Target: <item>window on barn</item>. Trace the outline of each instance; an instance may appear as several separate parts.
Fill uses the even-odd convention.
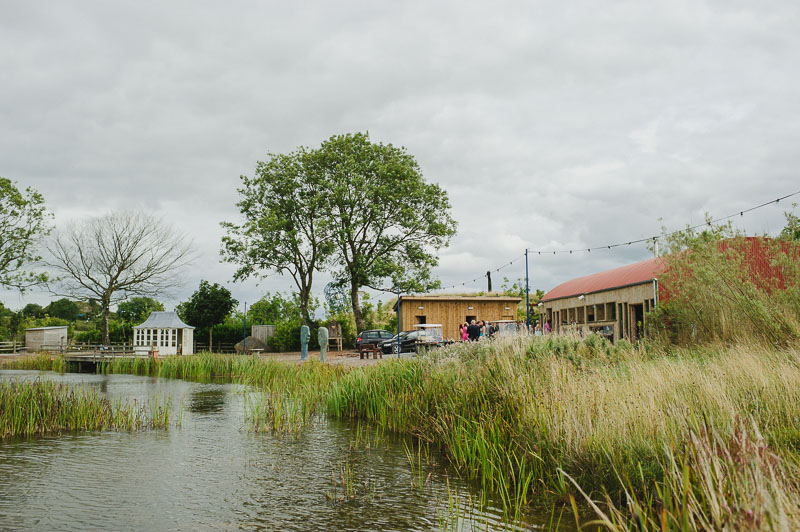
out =
[[[590,305],[586,307],[587,317],[587,322],[592,322],[596,321],[596,316],[595,312],[596,308],[594,305]]]
[[[606,314],[607,314],[606,318],[608,321],[612,321],[616,320],[616,302],[606,303]]]
[[[598,304],[600,305],[596,305],[596,311],[595,309],[596,317],[596,321],[605,321],[606,319],[605,304]]]
[[[426,316],[422,316],[418,315],[416,317],[416,323],[419,324],[425,324],[427,323]]]

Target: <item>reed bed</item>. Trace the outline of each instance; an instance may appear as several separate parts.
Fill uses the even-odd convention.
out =
[[[155,399],[143,403],[116,401],[100,396],[95,389],[83,386],[78,387],[39,379],[32,381],[0,380],[0,437],[46,435],[59,434],[65,432],[105,430],[133,431],[147,429],[162,429],[169,426],[172,416],[170,401]]]
[[[416,359],[388,360],[378,365],[347,370],[318,363],[287,364],[250,357],[202,355],[153,361],[113,362],[102,371],[154,375],[194,380],[219,379],[257,388],[247,408],[251,430],[294,432],[321,413],[335,418],[369,420],[379,429],[410,434],[439,447],[463,476],[476,480],[486,492],[498,494],[510,519],[521,514],[533,500],[594,507],[595,525],[613,530],[800,529],[800,467],[800,349],[790,346],[777,349],[761,345],[709,346],[686,349],[660,349],[643,344],[636,349],[622,340],[614,346],[594,334],[586,339],[563,337],[500,338],[484,342],[455,345]]]
[[[762,444],[784,471],[795,471],[800,445],[800,352],[796,349],[774,350],[758,346],[665,351],[611,345],[595,336],[586,340],[558,337],[502,340],[458,346],[418,361],[393,361],[351,372],[335,382],[327,395],[330,415],[360,418],[440,444],[450,461],[469,477],[478,479],[487,490],[499,494],[509,514],[516,515],[535,493],[566,499],[580,486],[589,497],[623,504],[611,523],[623,529],[636,521],[631,512],[634,507],[667,508],[668,493],[663,491],[679,469],[689,489],[702,493],[692,507],[682,499],[675,505],[698,519],[667,519],[667,529],[696,529],[705,527],[699,517],[713,501],[730,511],[747,513],[739,498],[750,490],[736,458],[698,453],[692,460],[684,459],[684,449],[703,441],[702,434],[713,434],[715,450],[736,443],[743,422],[757,430]],[[800,499],[795,484],[771,482],[771,489],[781,494],[775,504],[758,506],[766,514],[759,522],[764,529],[776,522],[800,526]],[[724,468],[724,483],[712,484],[701,468]],[[739,492],[723,486],[726,481],[737,485]]]
[[[0,369],[29,370],[64,372],[65,366],[64,358],[59,355],[53,355],[41,353],[22,356],[11,359],[0,359]]]

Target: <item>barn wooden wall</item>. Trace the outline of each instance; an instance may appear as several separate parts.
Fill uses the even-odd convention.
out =
[[[635,332],[634,317],[631,306],[637,304],[643,305],[644,315],[644,321],[647,321],[647,312],[652,309],[655,297],[653,289],[653,282],[648,282],[586,295],[582,301],[577,296],[544,302],[542,312],[544,317],[552,315],[551,328],[552,332],[571,332],[580,328],[586,335],[590,330],[592,326],[614,325],[614,342],[624,337],[630,340],[635,340]],[[600,305],[613,302],[617,308],[615,319],[597,319],[589,323],[586,322],[587,310],[589,306]],[[571,326],[567,317],[569,309],[582,309],[583,320],[577,320],[577,328]]]
[[[517,298],[508,298],[501,300],[481,300],[480,298],[460,300],[433,300],[421,298],[409,298],[401,297],[400,325],[402,330],[411,330],[417,322],[416,316],[426,316],[426,323],[440,323],[443,327],[443,334],[445,339],[455,340],[459,339],[459,326],[465,321],[467,316],[474,316],[479,320],[516,320],[516,310],[521,300]],[[472,311],[468,307],[473,307]]]

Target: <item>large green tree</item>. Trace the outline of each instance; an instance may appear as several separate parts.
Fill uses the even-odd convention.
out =
[[[129,323],[136,324],[141,323],[146,320],[153,311],[164,311],[165,309],[162,303],[150,297],[133,297],[126,301],[119,303],[117,307],[117,317],[122,320]]]
[[[0,286],[22,290],[46,281],[45,274],[28,271],[28,265],[41,259],[36,252],[37,240],[49,232],[49,215],[46,210],[43,197],[36,191],[31,188],[26,188],[23,194],[13,182],[5,178],[0,178]]]
[[[261,324],[268,324],[275,325],[280,322],[292,320],[302,319],[302,312],[300,307],[299,296],[296,294],[289,294],[285,296],[279,292],[274,295],[268,293],[250,306],[247,313],[248,322],[254,325]],[[316,301],[312,298],[309,302],[309,310],[316,310]]]
[[[75,321],[80,313],[80,309],[76,302],[66,298],[62,298],[52,302],[44,309],[49,316],[71,321]]]
[[[324,211],[325,187],[324,176],[316,173],[307,149],[301,148],[289,154],[270,154],[266,162],[258,162],[254,177],[241,176],[243,186],[239,190],[241,200],[237,204],[243,217],[240,223],[222,222],[227,234],[222,240],[222,255],[225,260],[239,265],[234,277],[237,281],[251,276],[264,277],[270,272],[285,273],[291,276],[298,290],[303,321],[309,323],[309,306],[314,274],[325,262],[333,247],[328,235],[329,219]]]
[[[440,283],[431,276],[432,268],[438,264],[437,250],[448,245],[456,230],[456,223],[450,215],[450,205],[447,194],[438,184],[426,182],[416,160],[403,147],[371,142],[367,134],[358,133],[334,136],[322,143],[321,147],[308,154],[314,175],[325,182],[326,190],[326,210],[330,220],[330,237],[335,247],[333,257],[337,270],[333,275],[349,287],[354,316],[358,330],[363,330],[365,324],[360,304],[359,292],[362,287],[390,287],[401,292],[424,291],[436,288]]]
[[[178,312],[188,324],[203,329],[208,328],[209,340],[209,351],[212,344],[212,332],[214,325],[222,323],[225,319],[238,304],[237,300],[233,298],[229,290],[217,283],[211,284],[204,280],[201,280],[199,287],[192,295],[189,300],[179,305]]]

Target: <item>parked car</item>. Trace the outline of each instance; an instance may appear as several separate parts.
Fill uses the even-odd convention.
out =
[[[416,352],[417,348],[417,342],[419,335],[418,329],[413,331],[402,331],[399,335],[399,352],[403,353],[412,352]],[[394,335],[391,339],[385,340],[380,344],[381,349],[384,354],[398,354],[398,336]]]
[[[386,330],[366,330],[359,334],[356,340],[356,347],[357,349],[362,345],[378,345],[384,341],[393,337],[393,333]]]

